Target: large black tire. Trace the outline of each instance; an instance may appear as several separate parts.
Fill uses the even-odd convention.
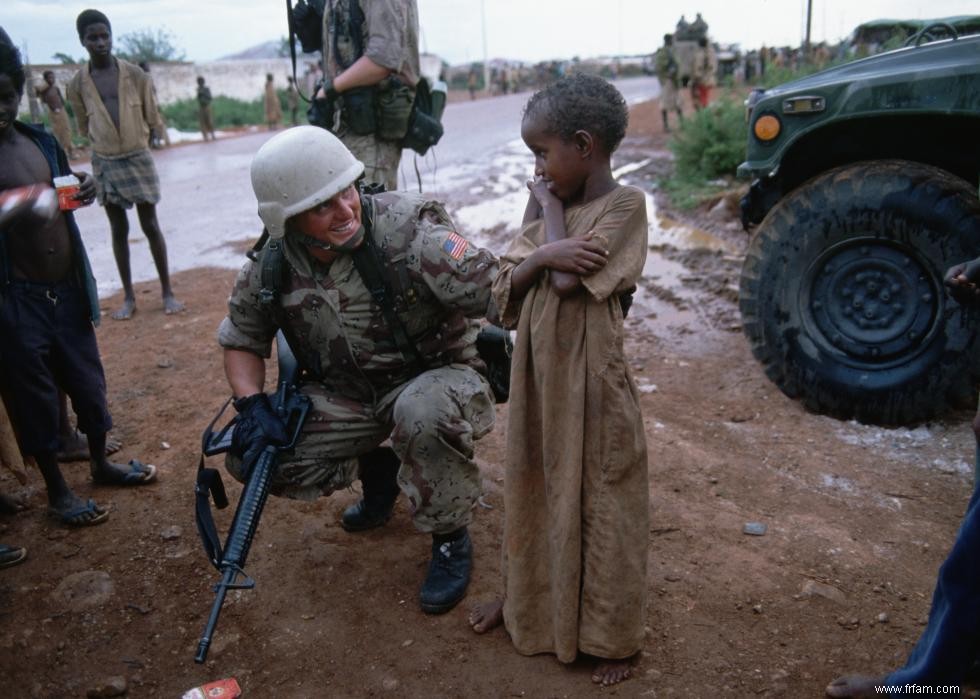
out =
[[[980,369],[979,314],[956,303],[944,293],[942,279],[949,266],[980,256],[980,202],[970,184],[940,169],[907,161],[890,160],[858,163],[823,173],[786,196],[769,212],[750,243],[740,279],[740,306],[744,330],[768,377],[788,396],[802,399],[808,410],[875,424],[907,424],[923,421],[973,398]]]

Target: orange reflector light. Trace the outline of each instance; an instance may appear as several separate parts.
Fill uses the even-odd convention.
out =
[[[773,115],[768,114],[760,117],[756,120],[753,129],[755,136],[762,141],[770,141],[776,138],[780,132],[781,126],[779,120]]]

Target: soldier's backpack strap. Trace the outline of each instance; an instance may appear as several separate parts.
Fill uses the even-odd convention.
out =
[[[368,196],[361,196],[362,222],[365,228],[364,242],[352,254],[353,263],[376,303],[380,306],[387,326],[392,333],[399,350],[408,362],[415,363],[420,371],[425,371],[427,366],[419,350],[411,340],[404,324],[394,308],[394,296],[383,271],[384,265],[381,252],[378,248],[373,236],[373,225],[374,209],[372,199]]]

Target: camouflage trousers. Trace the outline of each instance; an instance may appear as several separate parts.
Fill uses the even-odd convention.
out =
[[[349,486],[358,476],[358,456],[366,453],[388,438],[402,462],[398,475],[398,484],[409,500],[417,528],[424,532],[448,533],[471,522],[473,505],[481,493],[480,473],[474,458],[474,442],[492,430],[495,417],[494,400],[487,381],[469,366],[454,364],[425,372],[384,395],[377,404],[369,404],[347,398],[318,383],[303,384],[300,391],[311,398],[312,410],[294,452],[282,452],[270,486],[273,494],[307,501]],[[238,481],[244,480],[240,460],[229,454],[225,467]]]
[[[365,180],[369,183],[383,183],[388,191],[394,191],[398,189],[398,173],[402,148],[398,142],[379,139],[374,134],[358,135],[348,132],[339,136],[342,142],[365,167]]]

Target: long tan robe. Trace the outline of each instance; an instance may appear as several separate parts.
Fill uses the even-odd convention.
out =
[[[546,240],[541,220],[527,225],[502,259],[493,291],[505,325],[517,328],[512,367],[504,496],[505,518],[503,561],[505,584],[504,623],[518,651],[523,654],[554,653],[561,662],[572,662],[579,651],[607,659],[628,658],[640,650],[644,637],[649,506],[646,444],[638,394],[623,352],[623,320],[618,294],[637,283],[646,257],[648,232],[644,194],[634,187],[620,186],[608,194],[564,213],[569,236],[591,232],[608,244],[609,262],[601,271],[582,280],[586,291],[561,300],[552,290],[546,272],[522,300],[510,298],[511,276],[515,267]]]

